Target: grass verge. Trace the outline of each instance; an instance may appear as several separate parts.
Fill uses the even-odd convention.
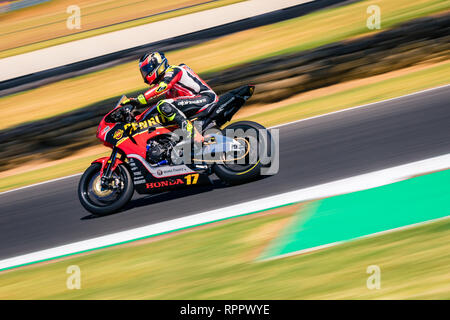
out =
[[[437,0],[419,0],[412,2],[408,0],[399,0],[393,1],[385,0],[371,1],[367,0],[336,8],[323,10],[301,17],[274,24],[232,34],[186,49],[167,53],[169,61],[174,64],[185,62],[198,73],[204,73],[225,68],[276,54],[310,49],[325,44],[372,33],[366,26],[366,9],[369,4],[376,4],[380,6],[382,14],[382,31],[404,21],[450,9],[450,2]],[[0,111],[8,121],[0,122],[0,130],[36,120],[50,117],[86,106],[97,101],[113,97],[123,93],[146,89],[138,70],[137,62],[130,62],[100,71],[46,85],[41,87],[0,98]]]
[[[284,105],[271,110],[243,117],[239,117],[239,112],[237,115],[240,121],[246,119],[256,121],[266,126],[271,126],[344,109],[359,105],[383,100],[450,83],[450,62],[446,62],[438,65],[429,67],[418,71],[412,72],[393,78],[366,85],[361,85],[330,94],[326,94],[319,97],[296,103]],[[87,168],[92,160],[106,153],[71,160],[62,163],[57,166],[25,172],[0,179],[0,192],[15,188],[56,178],[80,172]]]
[[[180,16],[236,3],[245,0],[222,0],[211,2],[207,0],[167,0],[163,2],[142,0],[138,1],[128,0],[110,1],[80,1],[76,4],[80,7],[81,13],[82,31],[76,30],[71,30],[66,27],[66,21],[70,15],[66,12],[66,8],[74,3],[70,0],[60,0],[29,8],[24,11],[11,12],[3,17],[0,25],[1,29],[8,31],[0,33],[0,58],[16,55],[48,47],[107,33]]]
[[[178,233],[156,241],[130,244],[98,251],[58,261],[0,273],[0,299],[450,299],[448,264],[450,260],[450,220],[445,220],[405,230],[348,243],[310,254],[263,262],[255,262],[255,258],[290,218],[290,214],[276,214],[255,215],[235,219],[189,232]],[[378,265],[381,270],[381,290],[370,290],[365,286],[369,276],[366,271],[369,265]],[[81,268],[81,290],[68,290],[66,286],[68,275],[66,271],[71,264]]]

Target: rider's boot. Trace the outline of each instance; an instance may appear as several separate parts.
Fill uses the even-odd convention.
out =
[[[204,138],[200,132],[194,126],[191,121],[187,120],[185,120],[182,125],[182,129],[186,131],[187,133],[187,137],[188,139],[192,139],[194,143],[198,143],[200,144],[204,142]]]
[[[195,159],[194,155],[200,151],[201,154],[202,143],[206,140],[201,133],[194,126],[190,120],[184,120],[181,125],[181,128],[186,134],[182,141],[176,144],[174,148],[176,150],[175,154],[179,157],[182,157],[185,164],[190,163]]]

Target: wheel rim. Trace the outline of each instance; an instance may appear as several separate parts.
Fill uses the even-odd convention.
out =
[[[87,179],[84,187],[84,197],[90,204],[101,207],[105,207],[110,205],[117,201],[120,197],[123,192],[125,186],[123,174],[119,173],[120,174],[113,173],[111,181],[110,188],[106,188],[102,187],[101,181],[100,172],[97,172]]]
[[[90,185],[90,190],[91,188],[93,192],[96,197],[100,198],[104,198],[110,196],[113,192],[113,190],[111,189],[106,189],[102,187],[101,178],[99,174],[97,175],[96,175],[94,179],[91,180]]]

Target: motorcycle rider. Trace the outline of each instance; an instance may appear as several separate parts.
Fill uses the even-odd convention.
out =
[[[182,110],[189,106],[194,106],[198,108],[197,114],[218,101],[217,95],[194,71],[184,64],[178,65],[169,65],[167,59],[163,53],[159,52],[151,52],[142,56],[139,61],[139,65],[140,71],[145,83],[150,84],[150,89],[144,93],[139,95],[135,98],[128,99],[122,102],[121,105],[130,104],[135,107],[141,107],[147,105],[150,100],[165,97],[157,103],[157,110],[162,117],[174,122],[186,133],[188,138],[192,138],[197,143],[204,141],[204,138],[187,118]]]

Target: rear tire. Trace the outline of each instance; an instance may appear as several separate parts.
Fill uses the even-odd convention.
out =
[[[101,163],[94,163],[86,170],[79,181],[78,190],[79,199],[84,208],[93,214],[100,216],[110,214],[120,210],[123,206],[127,204],[133,195],[134,191],[134,186],[132,176],[127,167],[123,164],[119,164],[113,174],[119,180],[121,185],[120,190],[115,191],[103,190],[99,190],[98,184],[101,167]]]
[[[265,139],[259,146],[262,146],[263,150],[256,150],[258,153],[258,157],[256,163],[240,165],[230,165],[226,163],[222,164],[213,164],[213,170],[220,179],[230,185],[236,185],[252,181],[260,177],[261,173],[261,169],[264,165],[260,161],[259,155],[264,153],[270,155],[270,145],[271,137],[269,131],[265,137],[259,134],[259,130],[267,130],[265,127],[255,122],[249,121],[239,121],[229,125],[222,130],[225,136],[227,129],[242,129],[245,131],[249,129],[254,129],[257,133],[257,137],[258,141]]]

